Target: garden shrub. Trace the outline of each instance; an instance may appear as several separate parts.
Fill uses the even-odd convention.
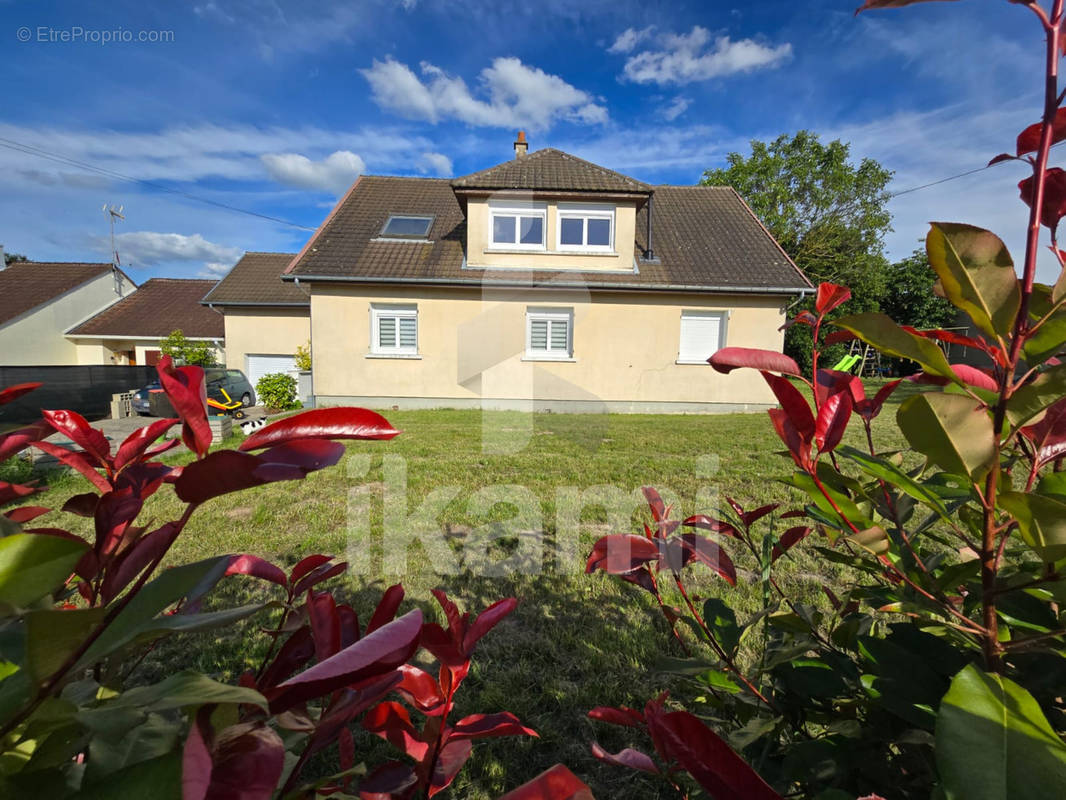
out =
[[[297,398],[297,383],[294,377],[285,373],[271,373],[261,376],[256,385],[256,394],[259,403],[271,409],[286,410],[300,409],[301,404]]]

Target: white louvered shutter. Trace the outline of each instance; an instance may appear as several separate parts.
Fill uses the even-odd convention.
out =
[[[682,312],[679,355],[678,360],[692,362],[704,362],[722,346],[722,331],[725,317],[723,312]]]

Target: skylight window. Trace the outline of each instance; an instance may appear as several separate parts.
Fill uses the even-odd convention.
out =
[[[385,224],[380,235],[387,238],[420,239],[426,239],[433,221],[433,216],[407,215],[391,215]]]

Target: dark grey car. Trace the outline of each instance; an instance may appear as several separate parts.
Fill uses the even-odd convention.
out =
[[[224,390],[231,400],[239,400],[246,407],[255,405],[256,399],[254,389],[242,371],[234,369],[210,368],[205,368],[205,377],[207,396],[221,401],[225,399],[220,390]]]

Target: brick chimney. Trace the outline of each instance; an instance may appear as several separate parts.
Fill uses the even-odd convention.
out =
[[[520,130],[518,132],[516,140],[514,143],[515,158],[519,158],[523,157],[527,154],[528,144],[526,140],[525,132]]]

